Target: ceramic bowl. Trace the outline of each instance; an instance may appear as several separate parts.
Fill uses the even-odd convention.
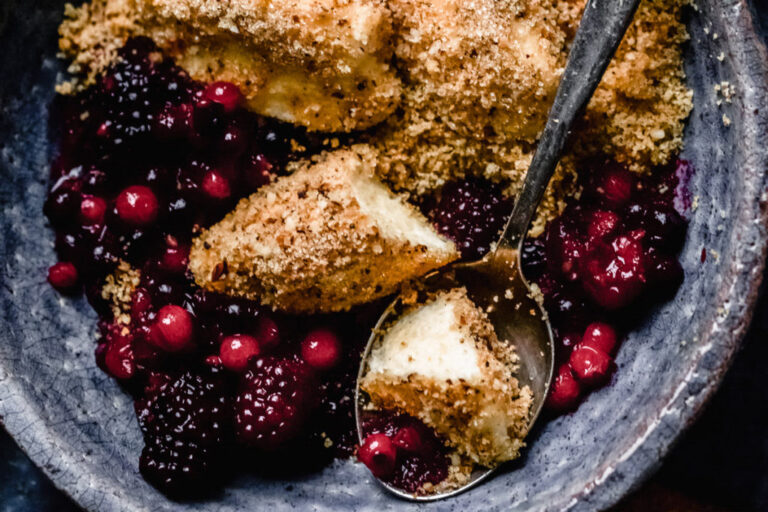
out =
[[[599,510],[612,505],[653,471],[681,432],[694,420],[728,368],[748,324],[761,276],[766,243],[766,170],[768,166],[768,77],[766,52],[756,32],[748,4],[741,0],[698,0],[687,16],[692,37],[685,50],[688,83],[695,92],[695,107],[688,126],[684,155],[697,168],[690,185],[695,207],[682,257],[686,278],[675,299],[659,307],[624,343],[616,361],[619,367],[612,384],[590,395],[577,412],[551,421],[538,430],[522,460],[484,485],[450,500],[417,507],[421,510]],[[56,58],[56,32],[64,1],[44,0],[34,2],[5,0],[0,7],[0,240],[0,419],[19,444],[56,484],[86,509],[102,512],[131,510],[176,511],[211,510],[212,503],[172,503],[143,481],[137,468],[141,439],[129,397],[94,364],[95,316],[84,300],[61,299],[45,282],[46,269],[54,260],[53,235],[41,213],[51,149],[46,128],[53,87],[64,67]],[[321,472],[290,481],[241,476],[215,500],[215,510],[311,510],[401,511],[418,508],[383,493],[363,466],[342,460]],[[722,101],[714,86],[727,80],[735,92],[730,102]]]

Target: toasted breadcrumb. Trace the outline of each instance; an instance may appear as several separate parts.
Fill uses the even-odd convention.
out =
[[[401,112],[372,136],[383,155],[378,171],[393,188],[424,196],[447,181],[470,174],[502,182],[512,196],[517,192],[526,172],[565,63],[569,43],[577,27],[584,1],[449,0],[437,3],[424,0],[396,0],[389,3],[395,17],[396,61],[407,78]],[[685,0],[645,0],[589,106],[584,121],[577,127],[570,155],[565,155],[541,207],[545,220],[563,209],[563,199],[578,193],[574,178],[577,161],[596,153],[608,154],[639,172],[668,161],[682,146],[682,129],[692,106],[692,93],[685,87],[680,45],[688,37],[680,15]]]
[[[64,21],[59,28],[59,48],[63,55],[73,60],[68,69],[75,76],[72,80],[59,85],[56,90],[62,94],[74,93],[94,83],[97,76],[116,60],[118,51],[129,37],[137,31],[136,17],[132,7],[134,0],[96,0],[77,7],[69,3],[65,4],[64,13]]]
[[[338,311],[393,293],[399,284],[457,259],[459,255],[453,243],[437,234],[427,220],[415,208],[402,202],[371,176],[375,151],[366,146],[357,146],[324,154],[314,162],[307,162],[290,176],[281,178],[240,202],[233,212],[194,241],[190,256],[190,267],[198,284],[202,287],[254,299],[288,312]]]
[[[110,307],[116,323],[126,326],[130,323],[130,308],[132,295],[140,281],[140,271],[134,268],[128,263],[121,260],[114,272],[106,277],[105,283],[101,291],[102,298],[110,303]]]
[[[638,171],[648,171],[651,166],[665,164],[682,149],[684,124],[692,108],[692,91],[685,86],[681,44],[690,38],[681,19],[683,6],[688,4],[688,0],[646,0],[641,3],[637,14],[594,96],[589,104],[584,125],[575,145],[576,152],[583,155],[600,151]],[[664,137],[653,136],[663,131]]]

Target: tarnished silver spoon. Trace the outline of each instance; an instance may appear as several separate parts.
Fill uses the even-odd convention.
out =
[[[494,250],[477,262],[455,264],[424,277],[424,286],[433,289],[449,289],[458,285],[466,287],[473,301],[487,312],[500,340],[513,340],[521,363],[517,376],[521,385],[529,386],[534,396],[528,427],[529,431],[540,413],[550,385],[554,368],[554,346],[550,324],[545,312],[534,298],[521,270],[520,257],[521,246],[536,210],[558,162],[573,122],[589,101],[633,17],[640,0],[588,0],[548,119],[512,213]],[[397,298],[384,312],[373,331],[362,357],[355,397],[357,430],[361,444],[363,440],[361,409],[365,402],[360,385],[371,349],[380,336],[382,327],[395,321],[401,308],[401,298]],[[490,476],[497,468],[484,468],[474,471],[469,482],[457,490],[416,496],[380,481],[387,490],[402,498],[418,501],[431,501],[450,497],[471,488]]]

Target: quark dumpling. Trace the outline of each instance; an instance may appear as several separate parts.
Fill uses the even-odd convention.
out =
[[[198,285],[208,289],[256,300],[280,310],[297,313],[340,311],[393,293],[400,284],[457,259],[459,254],[453,242],[440,235],[419,211],[393,194],[372,175],[373,152],[368,146],[361,145],[324,154],[314,162],[306,162],[292,174],[281,178],[241,201],[233,211],[195,240],[190,255],[190,267]]]
[[[487,316],[470,300],[465,289],[459,288],[439,294],[426,304],[417,306],[391,326],[372,350],[361,386],[369,396],[372,406],[378,409],[399,410],[418,418],[437,432],[465,461],[489,467],[517,458],[527,432],[532,396],[529,387],[521,388],[514,374],[517,358],[511,345],[499,341]]]
[[[251,111],[316,130],[337,132],[364,129],[381,122],[394,112],[400,100],[401,83],[391,65],[393,29],[390,12],[381,0],[94,0],[78,8],[69,7],[61,31],[61,51],[76,58],[74,71],[99,71],[114,59],[114,53],[129,37],[148,36],[196,80],[210,82],[222,80],[235,83],[241,90]],[[95,68],[83,70],[76,66]]]

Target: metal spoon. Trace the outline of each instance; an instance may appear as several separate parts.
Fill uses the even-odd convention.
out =
[[[534,214],[558,162],[573,122],[589,101],[633,17],[640,0],[588,0],[549,116],[513,211],[494,250],[477,262],[455,264],[424,277],[424,286],[433,289],[449,289],[458,285],[465,286],[474,302],[489,313],[490,319],[500,340],[513,340],[521,363],[517,376],[521,385],[529,385],[534,396],[528,427],[529,431],[538,417],[547,394],[554,370],[554,346],[551,329],[546,313],[535,299],[521,271],[520,254],[522,244]],[[366,370],[367,359],[384,326],[395,320],[401,309],[401,298],[397,298],[382,315],[373,331],[362,357],[355,396],[358,439],[363,442],[361,409],[364,403],[359,383]],[[416,501],[431,501],[450,497],[471,488],[490,476],[497,468],[485,468],[474,471],[469,482],[461,488],[448,492],[416,496],[380,481],[387,490],[400,497]]]

